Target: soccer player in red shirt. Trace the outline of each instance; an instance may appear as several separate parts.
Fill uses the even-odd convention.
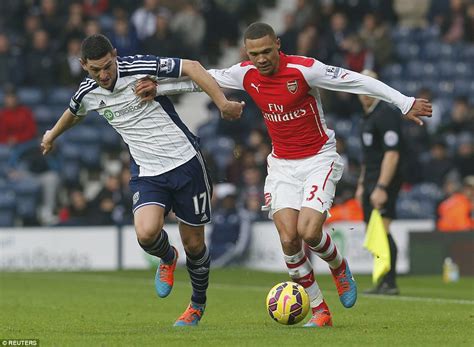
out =
[[[335,133],[326,126],[318,88],[368,95],[395,104],[407,118],[423,125],[419,116],[431,116],[431,105],[427,100],[408,97],[377,80],[340,67],[328,66],[315,59],[301,56],[289,56],[280,52],[280,42],[271,26],[264,23],[252,23],[244,33],[245,48],[250,61],[242,62],[224,70],[208,70],[221,87],[246,90],[261,110],[272,141],[273,150],[268,159],[268,173],[264,190],[267,209],[278,230],[286,264],[292,280],[304,286],[311,299],[312,317],[304,326],[311,327],[332,326],[332,318],[315,278],[310,260],[303,253],[302,240],[315,254],[328,263],[342,304],[346,309],[356,304],[357,289],[346,259],[342,257],[330,236],[322,228],[333,201],[336,185],[342,176],[343,164],[336,150]],[[158,94],[169,94],[199,90],[192,82],[162,83],[158,82]],[[149,91],[151,87],[148,82],[136,88],[137,93]]]

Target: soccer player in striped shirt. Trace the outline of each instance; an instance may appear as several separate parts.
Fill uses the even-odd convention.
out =
[[[340,67],[328,66],[313,58],[286,55],[280,52],[280,42],[270,25],[263,23],[254,23],[248,27],[244,34],[244,43],[249,60],[223,70],[208,70],[221,87],[244,90],[250,95],[262,112],[274,148],[268,159],[268,173],[264,189],[267,209],[278,230],[286,264],[291,278],[305,287],[311,299],[312,316],[305,326],[310,327],[332,326],[332,318],[315,278],[310,261],[303,252],[302,241],[306,243],[315,254],[328,263],[342,304],[348,309],[356,303],[357,289],[346,259],[342,257],[330,235],[322,229],[333,201],[336,185],[342,176],[343,164],[337,152],[334,131],[326,126],[318,88],[362,94],[381,99],[397,106],[406,117],[421,125],[419,116],[431,116],[431,105],[427,100],[408,97],[377,80]],[[159,84],[158,93],[162,95],[192,91],[193,82]],[[151,90],[151,83],[139,87],[140,91]],[[200,90],[195,86],[194,91]]]
[[[90,74],[81,84],[71,100],[69,106],[51,130],[45,132],[41,144],[44,154],[50,152],[57,137],[84,118],[89,111],[96,111],[108,121],[122,137],[131,154],[131,177],[130,186],[133,193],[134,222],[139,244],[148,253],[161,259],[155,278],[155,285],[158,296],[165,297],[169,295],[174,281],[173,273],[177,264],[178,252],[169,243],[167,233],[163,230],[164,218],[172,208],[179,221],[179,228],[186,255],[186,264],[191,280],[193,292],[189,306],[174,325],[179,326],[197,325],[204,312],[208,285],[210,261],[209,252],[204,241],[204,226],[211,220],[211,183],[196,138],[181,121],[172,104],[166,96],[145,99],[136,93],[136,83],[144,77],[156,80],[187,76],[208,94],[220,109],[224,118],[231,119],[240,117],[244,104],[227,100],[215,81],[198,62],[175,58],[166,58],[149,55],[118,57],[109,40],[104,35],[92,35],[82,42],[81,65]]]

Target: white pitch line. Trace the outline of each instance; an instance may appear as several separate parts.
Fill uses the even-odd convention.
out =
[[[460,299],[435,298],[429,297],[404,296],[372,295],[368,295],[360,294],[364,299],[384,300],[422,302],[431,303],[447,304],[474,305],[474,300]],[[71,274],[68,279],[69,280],[99,282],[103,283],[116,281],[125,282],[133,281],[134,284],[146,285],[148,286],[153,285],[153,278],[148,279],[120,276],[112,276],[81,274]],[[223,290],[234,290],[237,288],[240,290],[264,292],[268,291],[272,287],[254,285],[240,284],[219,283],[211,282],[210,285],[210,289]],[[53,280],[57,279],[57,276],[51,275],[45,273],[40,277],[43,279],[49,279]],[[175,281],[176,284],[181,285],[190,285],[189,281]],[[329,292],[324,295],[333,296],[338,295],[333,292]]]

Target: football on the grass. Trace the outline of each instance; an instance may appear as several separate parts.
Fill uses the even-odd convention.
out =
[[[297,324],[298,323],[305,318],[309,310],[309,298],[304,288],[299,284],[292,282],[284,282],[276,285],[270,290],[267,296],[266,303],[267,309],[270,317],[280,324],[289,325]]]

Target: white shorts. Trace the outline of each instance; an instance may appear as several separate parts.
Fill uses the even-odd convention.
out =
[[[287,208],[299,210],[303,207],[308,207],[323,213],[327,211],[331,208],[335,193],[336,185],[342,176],[344,165],[339,155],[334,149],[307,158],[290,160],[275,158],[270,154],[267,159],[268,161],[268,175],[266,178],[264,190],[265,194],[265,206],[261,209],[269,211],[269,219],[280,209]]]

